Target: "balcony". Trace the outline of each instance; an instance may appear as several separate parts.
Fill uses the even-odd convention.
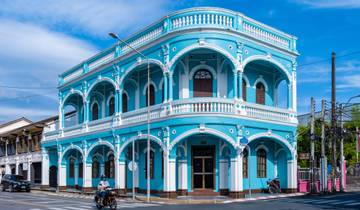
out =
[[[115,128],[121,129],[121,127],[146,122],[149,114],[151,121],[182,115],[183,116],[195,114],[199,116],[210,115],[246,118],[248,119],[266,121],[270,123],[285,123],[291,125],[296,125],[297,121],[295,113],[290,110],[262,105],[245,102],[237,101],[233,99],[211,98],[194,98],[190,99],[181,99],[165,104],[160,104],[149,107],[150,113],[147,108],[143,108],[125,113],[123,113],[118,117],[108,117],[93,121],[86,124],[81,124],[75,125],[65,128],[61,131],[58,130],[57,120],[51,123],[44,129],[44,142],[54,140],[58,138],[64,138],[84,134],[90,132],[99,132],[106,129]]]
[[[130,37],[126,40],[132,48],[139,48],[165,36],[172,33],[198,28],[204,28],[218,30],[228,30],[236,33],[242,36],[253,39],[259,42],[271,45],[283,50],[297,54],[296,45],[297,38],[282,32],[252,19],[240,13],[229,10],[218,8],[207,8],[195,8],[179,11],[167,16],[136,34]],[[110,63],[117,59],[127,55],[132,52],[130,47],[121,44],[118,46],[114,46],[98,54],[60,75],[60,86],[74,80],[82,75],[92,71]]]

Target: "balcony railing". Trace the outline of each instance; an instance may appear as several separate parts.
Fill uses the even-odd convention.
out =
[[[289,51],[296,52],[296,42],[297,38],[282,32],[252,19],[240,13],[220,8],[194,8],[180,11],[172,14],[155,23],[138,33],[137,33],[126,40],[132,48],[138,48],[143,46],[170,33],[177,31],[200,27],[231,30],[253,38],[262,42],[265,42],[275,46]],[[127,45],[120,44],[118,48],[122,49],[116,53],[114,52],[119,49],[114,46],[92,57],[87,60],[63,73],[60,77],[60,85],[71,81],[85,73],[93,70],[111,62],[118,57],[124,56],[132,51],[130,49]]]
[[[193,99],[184,99],[178,100],[168,103],[155,105],[150,107],[150,119],[151,121],[173,116],[195,114],[201,116],[205,114],[211,115],[212,114],[234,116],[238,116],[258,120],[281,123],[286,123],[296,125],[297,121],[295,114],[290,110],[267,106],[237,101],[232,99],[210,98],[195,98]],[[50,123],[44,130],[44,141],[51,140],[61,137],[68,137],[82,134],[83,133],[100,131],[111,128],[120,128],[123,126],[132,125],[138,123],[145,123],[148,118],[148,110],[146,107],[133,111],[123,113],[118,117],[114,116],[103,118],[95,121],[91,121],[86,124],[80,124],[64,128],[61,132],[58,128],[57,121]]]

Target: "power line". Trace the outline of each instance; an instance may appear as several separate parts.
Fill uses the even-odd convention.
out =
[[[325,62],[331,61],[331,58],[327,58],[329,59],[322,59],[317,61],[306,63],[299,65],[298,64],[298,69],[305,66],[312,65]],[[360,51],[355,51],[350,53],[349,53],[338,56],[337,55],[337,59],[347,57],[353,55],[360,54]]]

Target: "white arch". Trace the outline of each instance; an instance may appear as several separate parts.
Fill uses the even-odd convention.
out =
[[[112,97],[114,97],[115,100],[115,96],[114,93],[111,93],[107,100],[106,101],[106,106],[109,106],[109,103]]]
[[[130,79],[130,77],[127,81],[131,82],[131,84],[132,82],[135,87],[136,90],[138,87],[139,87],[137,82],[133,79]],[[125,89],[125,87],[122,88]],[[124,85],[125,85],[125,84],[124,83]]]
[[[72,144],[66,148],[62,153],[61,157],[59,158],[61,161],[62,162],[64,157],[68,151],[72,150],[73,149],[77,150],[82,156],[83,158],[84,156],[84,154],[80,146]]]
[[[62,105],[63,109],[65,107],[63,107],[68,98],[72,96],[77,94],[80,95],[81,99],[82,97],[82,102],[84,101],[84,97],[83,93],[79,90],[72,89],[64,98],[62,101],[61,107]]]
[[[128,92],[125,90],[123,90],[121,94],[121,98],[123,93],[124,94],[125,94],[127,98],[128,101],[130,98]]]
[[[264,85],[265,89],[265,90],[267,93],[269,89],[267,84],[263,77],[262,76],[261,74],[256,80],[254,83],[254,86],[253,86],[256,90],[256,85],[260,82]]]
[[[149,82],[151,86],[152,84],[154,87],[154,91],[157,92],[158,90],[156,84],[151,80],[145,84],[143,91],[143,95],[146,95],[146,91],[148,86],[149,86]]]
[[[281,151],[284,151],[286,153],[285,149],[283,148],[281,148],[275,152],[275,158],[277,158],[277,157]]]
[[[133,71],[136,68],[140,66],[148,63],[148,60],[150,64],[155,64],[161,68],[164,74],[167,71],[166,68],[162,62],[156,59],[143,59],[145,60],[138,61],[136,62],[126,69],[125,73],[121,76],[119,84],[122,84],[127,75]]]
[[[89,155],[95,147],[100,146],[102,145],[107,146],[114,152],[114,155],[116,158],[117,154],[113,145],[109,142],[105,140],[100,139],[100,140],[90,146],[87,152],[85,160],[87,160]]]
[[[173,140],[169,146],[169,151],[171,151],[176,144],[181,141],[185,138],[195,134],[204,133],[211,134],[219,137],[226,141],[235,148],[239,147],[238,146],[235,140],[233,139],[229,136],[217,130],[210,128],[196,128],[187,131],[178,136]]]
[[[119,155],[122,154],[123,150],[131,143],[134,141],[138,140],[147,139],[148,135],[146,134],[140,134],[142,135],[137,135],[132,137],[125,142],[120,148],[118,152]],[[163,151],[166,151],[166,148],[162,141],[158,137],[151,135],[149,136],[150,140],[151,140],[155,142],[160,146]]]
[[[104,81],[106,81],[112,84],[115,90],[119,88],[118,87],[116,83],[111,78],[107,77],[99,77],[101,78],[97,78],[90,87],[86,93],[86,97],[90,96],[89,95],[89,94],[96,85]]]
[[[258,145],[254,150],[257,152],[259,149],[263,149],[267,152],[265,153],[269,153],[269,151],[268,147],[263,144]]]
[[[162,77],[159,83],[158,88],[160,90],[162,90],[162,88],[164,81],[164,77]]]
[[[243,73],[242,78],[242,80],[243,78],[246,84],[246,87],[250,87],[250,83],[248,77],[244,74],[246,73]],[[241,82],[242,82],[242,81],[241,80]]]
[[[249,143],[253,141],[263,137],[266,138],[271,138],[280,142],[286,146],[288,148],[292,155],[296,154],[296,151],[294,147],[284,138],[278,135],[273,133],[264,132],[262,133],[258,133],[253,135],[248,138],[249,142]]]
[[[198,49],[210,49],[215,51],[223,55],[229,59],[235,67],[237,66],[239,62],[226,50],[219,46],[215,44],[204,42],[205,43],[200,43],[200,42],[187,47],[186,47],[179,52],[173,57],[169,63],[170,68],[171,67],[175,64],[177,60],[187,53],[193,50]]]
[[[208,65],[204,64],[200,64],[192,68],[189,74],[189,80],[193,80],[193,77],[196,71],[198,71],[200,69],[205,69],[209,71],[210,71],[210,72],[212,75],[213,79],[216,79],[217,73],[216,75],[216,70],[212,67]]]
[[[269,56],[261,55],[254,55],[246,58],[242,63],[243,70],[244,68],[245,70],[246,65],[253,61],[260,60],[266,61],[271,63],[278,67],[284,74],[285,72],[288,81],[289,83],[293,80],[290,78],[292,78],[290,74],[285,67],[285,66],[278,61]]]

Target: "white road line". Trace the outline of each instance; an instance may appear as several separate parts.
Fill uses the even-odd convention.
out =
[[[345,201],[334,203],[331,204],[337,205],[342,204],[351,203],[355,201],[356,200],[347,200]]]
[[[54,210],[65,210],[62,208],[51,207],[47,209]]]
[[[312,203],[316,204],[328,204],[336,202],[339,202],[341,200],[323,200],[314,202]]]
[[[69,206],[64,207],[65,209],[78,210],[86,210],[83,208],[75,207]]]
[[[360,202],[356,202],[356,203],[345,204],[343,205],[352,206],[359,205],[360,207]]]

